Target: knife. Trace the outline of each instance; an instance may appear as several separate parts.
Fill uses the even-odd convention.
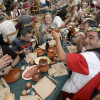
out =
[[[50,76],[48,75],[47,77],[54,81],[56,83],[58,83],[58,81],[57,81]]]

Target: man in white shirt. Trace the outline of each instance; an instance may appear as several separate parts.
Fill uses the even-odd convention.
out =
[[[5,43],[8,43],[6,36],[8,34],[12,33],[16,31],[15,24],[15,23],[10,20],[5,20],[5,16],[1,14],[0,15],[0,35],[2,36]],[[11,42],[14,40],[17,35],[18,34],[15,34],[9,37],[9,38]]]

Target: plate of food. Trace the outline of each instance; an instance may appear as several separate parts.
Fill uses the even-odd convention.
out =
[[[48,62],[49,65],[51,61],[49,57],[45,56],[40,56],[42,57],[39,57],[35,59],[35,63],[38,65],[39,64],[39,60],[42,59],[46,59]]]
[[[40,56],[44,54],[45,52],[46,51],[40,48],[38,48],[33,51],[36,52],[37,52],[37,56]]]
[[[22,77],[24,80],[31,80],[33,75],[38,72],[38,65],[33,65],[35,66],[31,66],[29,67],[23,72]]]

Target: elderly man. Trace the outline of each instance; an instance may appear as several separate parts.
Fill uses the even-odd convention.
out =
[[[31,30],[27,29],[23,29],[20,31],[21,33],[20,37],[17,38],[13,40],[12,44],[12,48],[16,53],[20,55],[21,59],[22,58],[26,55],[25,54],[31,53],[29,52],[33,52],[33,49],[31,40],[34,38],[37,39],[34,37],[33,36],[31,32]],[[34,43],[33,43],[35,46],[35,43],[33,40]]]
[[[21,16],[18,20],[18,22],[16,26],[16,28],[19,28],[19,31],[17,37],[21,36],[20,35],[20,30],[23,29],[28,29],[32,30],[32,24],[29,23],[33,22],[32,21],[32,20],[31,16],[27,15],[26,14],[25,10],[23,9],[20,10]],[[28,24],[31,24],[29,26],[28,26],[24,27],[26,26],[23,26]]]
[[[27,24],[31,23],[32,20],[30,16],[28,15],[26,15],[26,13],[24,9],[22,9],[20,10],[21,16],[18,21],[19,21],[20,25],[20,28],[28,28],[32,29],[32,25],[28,26],[29,27],[24,27],[25,24]]]
[[[0,34],[3,38],[3,41],[5,42],[1,42],[1,45],[8,45],[8,41],[6,35],[7,35],[16,31],[15,24],[15,23],[10,20],[6,20],[4,15],[2,14],[0,14]],[[15,34],[9,37],[9,38],[11,42],[14,40],[17,35],[18,34]],[[1,39],[2,39],[2,38],[1,37]]]
[[[61,89],[64,91],[69,93],[73,93],[75,94],[77,92],[83,87],[94,77],[100,72],[100,28],[93,26],[95,27],[90,27],[87,29],[85,41],[85,47],[87,50],[86,52],[77,54],[73,53],[74,54],[69,53],[65,53],[63,49],[62,48],[61,43],[59,38],[59,34],[53,31],[52,34],[54,38],[56,41],[56,47],[57,53],[59,60],[66,62],[68,66],[68,69],[72,71],[72,75],[71,75],[70,79],[67,80],[63,88]]]
[[[10,48],[6,46],[2,46],[2,48],[0,45],[0,76],[3,75],[4,75],[8,74],[11,69],[16,65],[17,65],[20,59],[18,55]],[[13,58],[13,62],[12,60]],[[9,56],[8,57],[8,55],[9,55]],[[12,58],[12,59],[11,60],[11,58]],[[5,67],[5,68],[4,69],[4,67]]]

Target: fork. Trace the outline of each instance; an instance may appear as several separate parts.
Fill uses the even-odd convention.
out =
[[[58,81],[57,81],[50,76],[48,75],[47,77],[51,79],[56,83],[58,83]]]

